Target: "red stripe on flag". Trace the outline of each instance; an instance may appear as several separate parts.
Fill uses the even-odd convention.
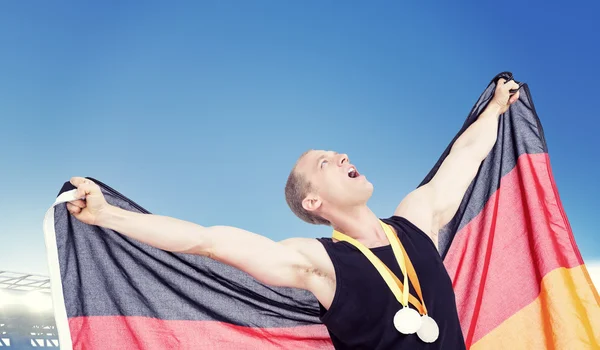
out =
[[[257,328],[238,326],[221,322],[205,321],[163,320],[145,317],[129,316],[88,316],[68,319],[74,349],[104,349],[108,350],[137,349],[149,350],[154,349],[213,349],[217,350],[250,349],[333,349],[332,343],[325,327],[320,325],[301,326],[286,328]]]
[[[516,167],[502,178],[498,189],[489,199],[481,213],[457,233],[444,262],[453,281],[462,328],[468,347],[539,296],[541,279],[549,272],[559,267],[571,268],[583,263],[577,250],[572,241],[572,234],[562,210],[561,204],[554,191],[547,154],[523,155],[519,157]]]

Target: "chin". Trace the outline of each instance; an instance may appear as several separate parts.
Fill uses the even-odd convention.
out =
[[[372,195],[374,190],[374,186],[369,182],[367,181],[365,188],[365,196],[367,199],[368,200]]]

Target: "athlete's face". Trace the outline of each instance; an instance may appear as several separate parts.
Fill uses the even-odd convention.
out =
[[[300,172],[310,182],[312,189],[308,196],[303,203],[304,207],[308,210],[317,210],[323,206],[338,207],[354,206],[358,205],[365,204],[371,196],[373,191],[373,185],[367,180],[365,176],[359,173],[356,167],[350,163],[347,155],[337,153],[332,151],[312,150],[303,156],[298,163],[296,170]]]

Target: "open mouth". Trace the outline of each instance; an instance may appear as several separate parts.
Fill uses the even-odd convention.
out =
[[[348,177],[352,178],[356,178],[360,176],[359,172],[357,171],[355,167],[352,167],[348,169]]]

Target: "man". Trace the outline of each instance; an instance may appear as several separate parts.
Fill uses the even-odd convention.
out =
[[[328,151],[310,151],[302,155],[290,173],[285,190],[286,199],[293,212],[307,223],[331,225],[335,232],[334,239],[293,238],[278,242],[238,228],[223,226],[203,227],[196,224],[168,217],[130,212],[110,205],[106,202],[98,186],[87,179],[76,177],[70,181],[77,189],[77,200],[66,204],[70,213],[86,224],[102,226],[163,250],[207,256],[244,271],[263,283],[274,286],[300,288],[312,292],[320,303],[322,321],[328,329],[334,345],[340,349],[464,349],[465,345],[458,318],[452,284],[437,250],[437,233],[455,214],[468,187],[478,171],[480,165],[495,144],[498,130],[498,119],[519,96],[517,83],[500,79],[492,100],[474,123],[456,140],[451,151],[431,181],[415,190],[400,202],[392,217],[381,220],[367,207],[374,186],[350,162],[346,155]]]

